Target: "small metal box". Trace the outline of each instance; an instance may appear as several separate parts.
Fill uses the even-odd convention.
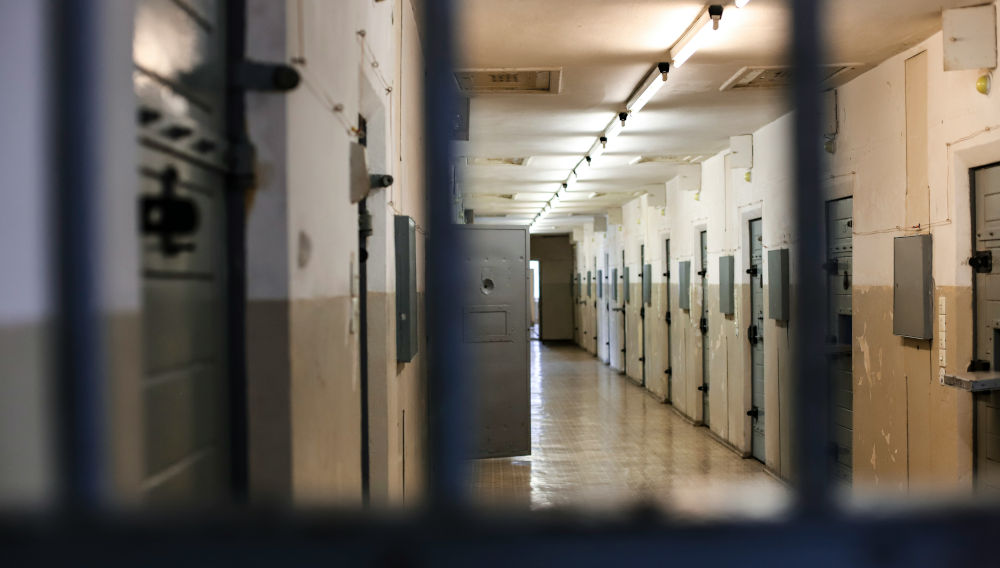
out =
[[[720,313],[727,315],[733,315],[735,311],[734,292],[734,256],[722,256],[719,260],[719,271],[720,285],[719,291]]]
[[[904,237],[894,238],[893,334],[915,339],[927,340],[932,339],[933,333],[932,235],[927,234]]]
[[[779,321],[789,321],[789,249],[775,249],[768,251],[767,258],[769,317]]]
[[[394,216],[394,227],[396,282],[396,332],[397,362],[411,362],[418,350],[418,305],[416,264],[417,266],[415,221],[409,216]]]
[[[690,293],[690,277],[691,261],[682,261],[678,263],[679,299],[679,307],[684,310],[691,310]]]
[[[646,305],[651,305],[652,299],[652,264],[646,264],[643,266],[642,277],[642,289],[643,303]]]
[[[630,303],[630,269],[626,266],[624,269],[624,280],[623,284],[624,296],[625,303]]]

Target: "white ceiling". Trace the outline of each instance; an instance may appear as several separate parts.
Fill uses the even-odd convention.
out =
[[[457,155],[492,158],[533,157],[528,165],[459,166],[459,178],[467,207],[475,209],[478,221],[526,224],[566,178],[657,62],[669,60],[667,52],[701,12],[707,2],[684,0],[462,0],[459,5],[460,68],[562,68],[560,94],[496,94],[475,96],[471,101],[470,142],[458,142]],[[785,93],[777,88],[719,92],[719,87],[744,66],[784,64],[789,36],[787,0],[753,0],[742,10],[727,2],[717,41],[697,52],[682,68],[671,70],[667,84],[641,112],[629,119],[623,134],[609,144],[606,154],[581,179],[570,196],[555,210],[548,231],[565,231],[567,226],[591,218],[567,219],[569,214],[598,215],[629,200],[644,189],[658,187],[675,175],[676,165],[668,163],[628,164],[638,156],[709,156],[726,148],[731,135],[750,133],[787,112]],[[941,9],[976,4],[980,0],[829,0],[826,21],[830,62],[873,65],[927,38],[940,28]],[[587,199],[594,192],[605,195]]]

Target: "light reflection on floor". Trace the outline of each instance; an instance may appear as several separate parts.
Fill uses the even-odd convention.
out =
[[[702,517],[735,516],[770,516],[785,509],[789,495],[785,486],[766,473],[758,462],[740,457],[711,437],[705,429],[690,425],[667,406],[647,395],[643,389],[573,345],[546,345],[534,340],[531,347],[532,456],[480,460],[474,463],[474,492],[482,504],[510,507],[548,508],[553,506],[605,510],[632,507],[643,500],[678,514]]]

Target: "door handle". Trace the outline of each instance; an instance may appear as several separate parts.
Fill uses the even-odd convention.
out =
[[[191,235],[198,229],[200,222],[200,214],[196,203],[193,199],[177,196],[176,190],[180,175],[174,167],[170,166],[160,175],[161,193],[157,196],[142,196],[140,211],[140,225],[144,235],[153,235],[158,237],[160,252],[166,256],[171,257],[183,252],[191,252],[195,250],[195,243],[177,243],[177,237]]]

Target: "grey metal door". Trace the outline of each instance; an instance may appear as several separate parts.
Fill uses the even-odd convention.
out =
[[[853,198],[845,198],[827,203],[827,253],[828,291],[828,351],[830,376],[831,422],[831,437],[835,449],[834,478],[845,483],[850,483],[852,479],[853,393],[852,368],[852,232]]]
[[[750,292],[750,324],[747,334],[751,356],[751,408],[748,414],[751,418],[751,450],[753,457],[761,462],[765,462],[765,428],[764,365],[763,333],[764,325],[763,276],[762,220],[758,218],[749,222],[750,257],[750,265],[748,269]]]
[[[666,366],[665,373],[667,377],[667,400],[672,402],[672,359],[671,326],[672,322],[671,313],[671,294],[670,287],[671,281],[670,258],[670,240],[666,238],[665,245],[665,253],[664,260],[665,270],[664,275],[666,280],[665,301],[666,305],[665,309],[666,331]]]
[[[651,276],[649,266],[645,264],[645,248],[643,243],[640,246],[641,291],[640,314],[640,351],[639,362],[641,366],[641,385],[646,386],[646,375],[647,371],[646,366],[646,307],[650,300],[650,288]]]
[[[475,457],[504,457],[530,454],[530,404],[527,301],[528,293],[528,230],[524,227],[493,227],[482,225],[462,225],[461,229],[466,249],[466,258],[461,274],[465,295],[462,305],[462,320],[464,345],[472,367],[468,377],[474,383]]]
[[[709,371],[710,363],[710,348],[708,338],[708,299],[709,295],[707,273],[708,259],[707,246],[707,232],[703,230],[700,234],[700,269],[699,273],[701,284],[701,308],[700,329],[702,336],[702,385],[698,388],[702,393],[702,404],[703,422],[706,426],[710,425],[709,399],[710,375]]]
[[[1000,371],[1000,359],[996,345],[1000,337],[1000,280],[1000,184],[1000,163],[989,167],[975,170],[973,176],[975,198],[974,203],[975,254],[970,262],[974,271],[975,322],[974,327],[975,359],[980,370]],[[975,477],[977,488],[993,490],[1000,490],[1000,395],[996,392],[983,392],[974,394],[975,406]]]
[[[225,181],[223,157],[225,84],[225,1],[198,1],[140,0],[136,7],[133,84],[139,104],[139,209],[142,255],[144,375],[142,384],[144,463],[143,493],[149,501],[202,504],[228,496],[230,466],[228,430],[229,410],[225,330]]]

